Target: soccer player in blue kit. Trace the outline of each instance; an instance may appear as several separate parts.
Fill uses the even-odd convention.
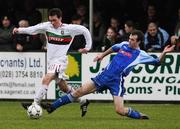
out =
[[[125,116],[136,119],[149,119],[149,117],[148,116],[133,109],[129,107],[125,107],[123,98],[124,92],[124,79],[137,64],[148,64],[159,65],[162,63],[165,56],[167,52],[172,52],[174,49],[175,45],[170,46],[170,45],[166,46],[163,51],[159,57],[160,58],[155,58],[149,55],[144,51],[139,49],[139,44],[143,42],[144,38],[144,34],[140,31],[136,30],[131,33],[128,43],[127,41],[126,41],[116,44],[104,52],[100,54],[95,57],[94,61],[100,61],[107,55],[114,52],[118,52],[117,53],[112,60],[106,67],[106,68],[95,77],[90,80],[84,84],[79,88],[73,92],[62,97],[56,100],[51,104],[48,104],[46,109],[48,113],[51,113],[59,107],[66,104],[74,102],[76,99],[87,94],[94,93],[92,92],[98,91],[102,91],[106,89],[109,89],[111,94],[112,94],[114,102],[115,110],[119,115]]]

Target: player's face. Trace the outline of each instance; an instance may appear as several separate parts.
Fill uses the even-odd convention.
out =
[[[129,46],[134,49],[139,48],[139,41],[137,41],[137,35],[130,35],[129,38]]]
[[[54,16],[49,16],[49,20],[53,26],[55,28],[56,28],[60,27],[62,23],[61,20],[63,18],[60,17],[59,19],[56,15]]]

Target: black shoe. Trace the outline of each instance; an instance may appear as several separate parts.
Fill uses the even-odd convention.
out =
[[[46,110],[48,108],[49,108],[50,103],[44,102],[46,103],[42,103],[40,104],[42,108]]]
[[[24,109],[27,110],[28,108],[32,103],[30,102],[22,102],[21,104]]]
[[[44,109],[46,109],[46,110],[49,114],[53,112],[55,110],[50,103],[41,103],[41,107]]]
[[[145,114],[142,114],[141,112],[141,118],[139,119],[146,119],[146,120],[150,118]]]
[[[86,99],[85,103],[81,104],[80,108],[82,111],[81,117],[85,116],[85,114],[86,114],[89,103],[90,103],[89,100]]]

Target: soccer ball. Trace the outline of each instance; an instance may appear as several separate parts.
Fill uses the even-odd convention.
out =
[[[39,105],[35,104],[32,104],[32,105],[28,107],[27,113],[30,118],[35,119],[39,119],[42,115],[42,109]]]

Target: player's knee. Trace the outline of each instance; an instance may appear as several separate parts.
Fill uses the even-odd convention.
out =
[[[70,93],[71,91],[71,87],[67,85],[66,81],[61,79],[58,83],[59,89],[66,93]]]
[[[48,84],[50,83],[51,79],[49,78],[43,78],[42,83],[43,84],[49,85]]]
[[[42,84],[50,85],[48,84],[52,81],[53,77],[52,75],[45,75],[43,79],[42,80]]]
[[[83,96],[81,89],[78,89],[76,90],[71,94],[75,97],[78,98],[82,96]]]
[[[120,115],[125,116],[125,113],[124,108],[115,108],[116,113]]]

